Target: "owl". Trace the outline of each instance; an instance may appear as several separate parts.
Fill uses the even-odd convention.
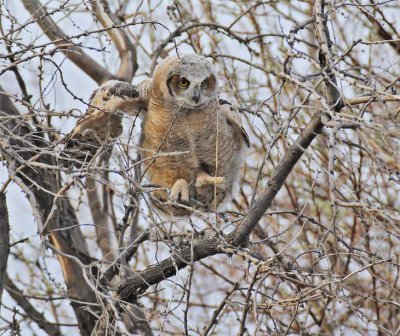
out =
[[[142,128],[139,146],[143,173],[151,184],[157,186],[151,193],[151,198],[154,204],[163,211],[172,215],[190,215],[195,208],[214,209],[230,192],[240,167],[242,153],[245,145],[250,146],[248,136],[240,124],[238,110],[228,102],[218,98],[216,78],[211,63],[205,58],[198,55],[169,56],[156,67],[152,78],[144,81],[136,86],[120,81],[107,81],[92,94],[88,110],[65,140],[66,148],[74,152],[79,160],[89,160],[97,151],[99,147],[106,146],[109,141],[119,136],[122,131],[122,112],[142,116]]]

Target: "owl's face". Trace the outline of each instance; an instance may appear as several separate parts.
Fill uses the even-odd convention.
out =
[[[178,106],[188,109],[194,109],[209,105],[210,100],[215,97],[215,87],[216,81],[213,74],[207,74],[199,77],[193,76],[173,74],[168,80],[167,84],[171,95],[173,96]]]
[[[167,57],[156,69],[155,74],[156,82],[161,82],[165,83],[164,88],[158,88],[155,93],[161,93],[163,98],[171,102],[179,108],[188,109],[193,109],[206,108],[210,102],[217,98],[216,89],[216,81],[211,64],[206,58],[198,55],[183,55],[179,58],[175,56]]]

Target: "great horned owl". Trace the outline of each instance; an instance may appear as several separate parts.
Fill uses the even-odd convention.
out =
[[[174,56],[167,57],[156,68],[152,79],[144,81],[137,86],[118,81],[108,81],[93,93],[88,110],[65,140],[68,148],[78,148],[81,159],[89,153],[93,154],[100,145],[104,144],[107,139],[118,137],[122,131],[120,111],[143,115],[142,132],[139,146],[142,158],[142,169],[151,184],[163,187],[152,194],[156,205],[164,211],[174,215],[186,215],[192,212],[191,207],[201,206],[206,207],[218,205],[231,190],[240,165],[241,153],[245,143],[249,147],[249,141],[244,129],[240,126],[238,111],[228,102],[218,99],[216,81],[211,64],[206,58],[196,55],[185,55],[180,57]]]

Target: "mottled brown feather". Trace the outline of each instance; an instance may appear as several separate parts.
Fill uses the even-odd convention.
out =
[[[94,148],[103,142],[119,136],[122,130],[120,110],[132,113],[141,109],[146,110],[143,116],[140,150],[143,161],[143,171],[150,183],[162,187],[150,195],[157,207],[173,215],[186,215],[191,213],[190,206],[197,207],[201,204],[205,209],[217,205],[231,192],[233,183],[239,170],[241,154],[245,144],[250,145],[248,137],[240,123],[238,110],[228,102],[218,99],[216,93],[216,80],[209,62],[203,57],[192,55],[180,56],[182,57],[168,57],[156,68],[152,80],[145,81],[138,87],[117,81],[107,82],[94,92],[87,114],[81,118],[67,139],[70,143],[79,144],[86,148],[92,144]],[[178,80],[182,77],[195,84],[197,79],[209,97],[207,103],[196,107],[187,106],[176,99],[174,95],[181,95],[184,90],[178,89]],[[173,189],[179,195],[189,195],[190,199],[188,203],[183,202],[185,207],[171,199],[168,190]],[[212,181],[214,176],[218,177],[214,181],[223,181],[224,185],[215,185],[211,183],[198,183],[200,178],[205,176],[205,181]],[[188,189],[175,189],[180,181],[179,187]]]

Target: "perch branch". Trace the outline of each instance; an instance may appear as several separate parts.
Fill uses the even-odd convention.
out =
[[[262,217],[266,212],[292,170],[305,151],[311,144],[315,138],[323,129],[321,113],[316,115],[302,132],[296,141],[289,149],[274,171],[271,178],[262,194],[256,200],[250,208],[247,214],[232,234],[225,238],[234,246],[246,245],[251,233],[255,228]],[[197,242],[194,246],[194,259],[191,255],[191,248],[186,248],[176,255],[165,260],[142,271],[137,272],[134,277],[126,279],[120,284],[119,289],[120,298],[124,300],[128,300],[136,298],[138,293],[145,291],[148,287],[176,274],[177,271],[187,266],[191,260],[197,261],[204,258],[223,252],[218,246],[218,240],[215,238],[209,238]],[[325,15],[323,13],[324,1],[317,1],[315,5],[315,20],[317,28],[317,38],[320,43],[320,61],[321,67],[325,74],[325,85],[327,89],[327,100],[335,113],[344,106],[338,89],[336,79],[330,66],[332,57],[330,50],[331,43],[326,25]]]

